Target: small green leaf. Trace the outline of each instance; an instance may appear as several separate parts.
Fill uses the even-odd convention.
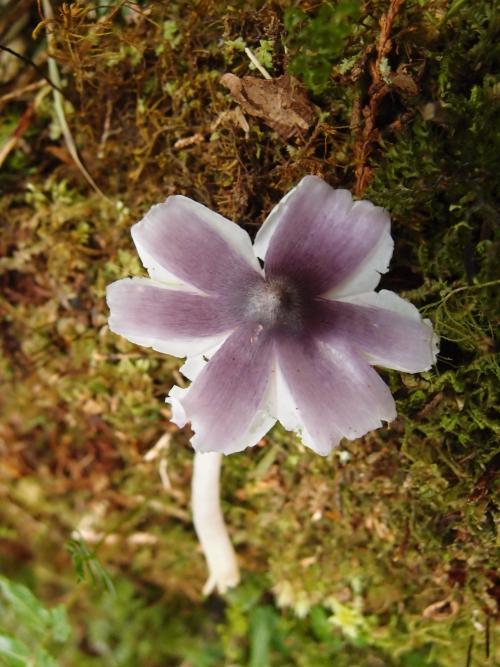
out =
[[[19,621],[41,635],[45,633],[50,625],[50,614],[42,605],[36,597],[32,594],[28,588],[23,585],[12,582],[4,577],[0,576],[0,591],[19,618]]]
[[[35,667],[58,667],[57,663],[51,655],[44,649],[40,647],[37,651],[35,655]]]
[[[17,640],[7,635],[0,635],[0,660],[1,664],[5,664],[6,667],[25,667],[27,664],[27,660],[29,656],[29,651],[25,645]]]
[[[182,35],[179,34],[179,30],[177,25],[175,21],[171,20],[166,20],[163,24],[163,38],[169,43],[172,48],[178,46],[182,39]]]
[[[71,627],[68,622],[67,617],[66,610],[63,605],[59,605],[49,611],[52,629],[52,634],[54,641],[61,643],[65,642],[69,637],[71,633]]]
[[[268,606],[259,606],[251,611],[250,618],[250,658],[249,667],[269,667],[270,663],[270,647],[275,621],[276,614],[272,608]]]
[[[90,580],[93,585],[101,584],[105,586],[111,594],[115,594],[115,589],[112,581],[108,574],[97,558],[95,551],[90,551],[83,540],[74,539],[70,539],[67,543],[66,547],[72,559],[75,569],[78,581],[82,581],[86,579]]]

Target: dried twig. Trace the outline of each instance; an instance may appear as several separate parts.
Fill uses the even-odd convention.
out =
[[[22,136],[29,126],[34,113],[34,105],[31,103],[21,117],[15,129],[0,148],[0,168],[11,152],[16,146]]]
[[[47,76],[39,66],[27,57],[21,54],[7,46],[0,44],[0,49],[12,55],[21,60],[28,65],[35,69],[36,71],[53,89],[58,91],[61,95],[65,96],[65,94],[61,87],[57,85]]]
[[[204,135],[198,132],[193,135],[183,138],[177,140],[174,144],[173,148],[177,150],[185,148],[194,145],[202,143],[205,141]]]
[[[33,82],[27,85],[22,88],[18,88],[0,97],[0,104],[2,104],[15,99],[21,97],[27,93],[40,88],[44,86],[46,81],[40,79],[39,81]]]
[[[369,101],[361,110],[360,116],[354,124],[360,126],[361,117],[364,122],[360,135],[355,147],[356,167],[355,173],[356,177],[355,194],[361,195],[371,179],[372,170],[367,163],[369,157],[379,139],[380,133],[376,125],[376,119],[379,107],[381,101],[390,90],[388,83],[383,79],[381,69],[383,61],[391,51],[392,45],[390,37],[394,21],[404,0],[391,0],[390,6],[386,14],[381,17],[379,22],[380,32],[376,48],[376,59],[369,64],[372,83],[369,89]],[[359,115],[359,103],[355,107]]]

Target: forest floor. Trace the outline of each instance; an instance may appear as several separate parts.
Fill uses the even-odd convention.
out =
[[[499,324],[499,266],[500,80],[500,19],[493,0],[332,0],[235,0],[67,2],[0,1],[0,382],[0,664],[9,666],[226,667],[477,667],[500,662],[497,628],[500,591],[497,548],[500,376],[495,332]],[[437,367],[419,375],[383,371],[398,404],[397,420],[321,459],[278,426],[252,450],[226,458],[223,473],[223,509],[242,564],[243,583],[223,598],[201,596],[206,568],[190,521],[189,494],[192,460],[188,429],[173,427],[164,397],[181,379],[178,360],[128,343],[108,330],[105,285],[128,275],[145,275],[130,238],[130,227],[153,204],[174,193],[187,195],[237,222],[253,235],[275,203],[309,172],[389,209],[396,251],[382,285],[415,302],[442,337]],[[220,80],[227,73],[244,79],[239,96]],[[270,79],[251,63],[248,47]]]

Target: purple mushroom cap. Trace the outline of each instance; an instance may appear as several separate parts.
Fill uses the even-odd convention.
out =
[[[172,420],[180,426],[190,421],[195,434],[191,441],[196,451],[234,453],[257,443],[277,421],[299,434],[305,445],[325,456],[344,438],[354,439],[396,418],[395,404],[389,389],[372,367],[376,365],[412,373],[430,369],[437,355],[437,339],[428,320],[423,320],[415,306],[388,290],[374,291],[389,264],[393,249],[388,211],[367,201],[354,201],[348,190],[334,189],[317,176],[307,176],[280,201],[261,227],[253,245],[247,233],[235,224],[184,196],[174,196],[155,206],[132,229],[133,240],[151,278],[123,279],[107,287],[111,330],[133,342],[169,354],[188,358],[181,370],[192,382],[188,388],[174,387],[166,400],[172,405]]]

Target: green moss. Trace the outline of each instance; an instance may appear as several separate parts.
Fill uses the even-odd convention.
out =
[[[347,41],[354,31],[361,16],[361,3],[357,0],[342,0],[334,5],[328,2],[322,3],[314,15],[309,15],[301,9],[296,7],[289,7],[284,10],[284,25],[286,32],[286,43],[293,53],[288,67],[291,73],[302,78],[305,84],[313,93],[318,94],[324,92],[328,85],[333,63],[347,56],[345,50]]]
[[[381,284],[414,301],[442,336],[437,369],[418,375],[383,372],[399,405],[397,421],[323,459],[302,447],[295,437],[276,426],[259,448],[225,459],[223,498],[225,511],[245,574],[243,584],[223,601],[200,598],[206,570],[189,519],[189,484],[192,458],[187,432],[172,427],[163,398],[179,377],[177,360],[132,345],[108,331],[104,291],[109,281],[143,273],[129,236],[130,225],[153,203],[176,191],[193,197],[254,231],[278,198],[305,173],[321,173],[335,186],[354,187],[358,133],[353,108],[371,99],[368,63],[373,61],[384,2],[371,2],[354,28],[344,15],[355,3],[194,3],[148,3],[120,8],[93,4],[62,6],[55,19],[56,56],[67,83],[67,119],[89,170],[111,202],[94,195],[70,160],[54,119],[49,89],[39,94],[32,124],[0,175],[2,352],[0,369],[8,390],[2,392],[0,487],[4,500],[1,507],[0,566],[7,575],[30,586],[48,609],[64,603],[72,629],[71,639],[52,650],[62,665],[209,665],[456,667],[495,664],[494,627],[498,592],[495,473],[498,461],[500,387],[496,334],[499,322],[498,255],[499,85],[493,74],[500,41],[494,2],[406,2],[396,17],[392,49],[383,62],[384,77],[403,70],[419,90],[413,95],[393,84],[375,116],[379,134],[367,161],[373,175],[363,195],[391,211],[396,248],[392,268]],[[235,105],[218,81],[223,72],[251,73],[244,46],[252,48],[275,77],[287,71],[300,75],[314,92],[320,120],[308,135],[285,141],[250,116],[248,136],[230,113]],[[10,103],[0,133],[7,137],[25,110],[23,99]],[[159,459],[148,462],[143,457],[167,431],[169,440]],[[160,478],[159,462],[166,463],[170,486]],[[16,619],[1,631],[16,636]],[[46,49],[41,41],[29,44],[33,52]],[[27,11],[30,31],[38,18]]]

